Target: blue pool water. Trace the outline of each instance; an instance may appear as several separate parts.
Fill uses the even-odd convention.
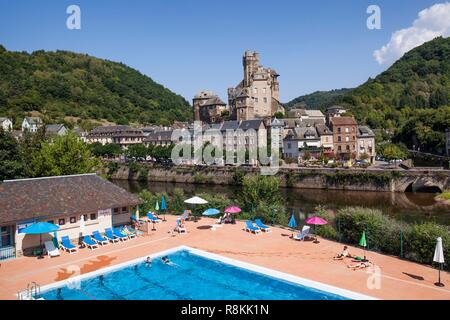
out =
[[[346,299],[334,294],[299,285],[226,264],[218,261],[201,257],[185,250],[172,253],[168,258],[178,266],[171,266],[163,264],[160,259],[155,259],[150,268],[143,263],[105,274],[94,278],[83,280],[80,289],[71,289],[67,287],[52,290],[42,294],[43,299],[54,300],[190,300],[341,300]]]

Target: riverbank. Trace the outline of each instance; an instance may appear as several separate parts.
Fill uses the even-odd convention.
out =
[[[279,180],[281,187],[301,189],[315,189],[361,191],[389,192],[422,191],[440,192],[450,188],[450,171],[440,170],[417,170],[385,169],[381,170],[369,169],[340,169],[318,168],[290,168],[285,167],[278,169],[275,175]],[[150,164],[133,163],[128,165],[115,163],[109,163],[104,173],[110,178],[116,180],[142,181],[197,184],[230,185],[240,185],[245,175],[257,175],[261,174],[260,168],[246,167],[191,166],[181,166],[167,167]]]

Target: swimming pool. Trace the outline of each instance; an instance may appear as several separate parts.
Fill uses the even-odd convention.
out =
[[[315,283],[308,283],[309,280],[299,278],[256,266],[186,247],[150,256],[153,260],[151,266],[147,266],[143,258],[118,267],[108,268],[78,278],[79,286],[66,281],[42,288],[42,293],[41,297],[47,300],[337,300],[366,298],[352,292]],[[167,255],[176,266],[170,266],[163,263],[159,257]],[[314,287],[301,284],[302,280]],[[314,288],[322,285],[325,290]]]

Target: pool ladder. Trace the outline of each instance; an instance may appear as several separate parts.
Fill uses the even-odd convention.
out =
[[[18,299],[21,300],[36,300],[36,296],[37,298],[40,294],[41,290],[40,285],[39,286],[36,282],[32,282],[27,285],[27,289],[18,293]]]

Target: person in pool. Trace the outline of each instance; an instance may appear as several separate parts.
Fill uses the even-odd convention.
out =
[[[167,265],[172,266],[176,266],[176,264],[170,261],[170,259],[166,256],[165,256],[161,258],[162,262]]]
[[[147,267],[151,267],[152,265],[152,261],[150,257],[147,257],[145,261],[145,266]]]

